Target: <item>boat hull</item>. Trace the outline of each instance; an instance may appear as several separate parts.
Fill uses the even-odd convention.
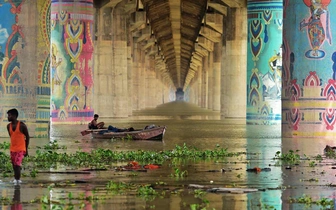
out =
[[[163,139],[166,128],[165,126],[161,127],[158,127],[150,129],[139,130],[123,132],[110,132],[107,130],[100,130],[96,132],[92,132],[92,138],[97,139],[117,139],[136,140],[151,140],[162,141]]]

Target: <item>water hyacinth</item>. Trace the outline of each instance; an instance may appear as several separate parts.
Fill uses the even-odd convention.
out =
[[[113,151],[109,149],[103,149],[101,148],[93,150],[89,152],[78,151],[72,154],[64,153],[66,152],[61,151],[67,148],[60,146],[56,141],[42,147],[38,147],[34,156],[30,156],[24,159],[23,164],[23,168],[29,168],[34,171],[33,175],[35,178],[37,169],[44,169],[57,168],[58,165],[66,166],[74,168],[88,167],[98,169],[105,169],[114,163],[122,161],[137,161],[143,164],[148,164],[152,163],[157,164],[161,164],[166,160],[178,158],[189,159],[198,159],[200,160],[209,158],[228,157],[238,156],[247,154],[243,152],[235,153],[228,152],[227,149],[221,148],[217,145],[213,150],[200,150],[194,147],[189,147],[185,144],[181,146],[176,145],[173,150],[155,151],[146,151],[142,150],[132,151]],[[4,167],[3,171],[11,171],[12,169],[9,156],[6,152],[0,152],[0,162]],[[0,148],[7,151],[9,148],[9,143],[0,144]]]

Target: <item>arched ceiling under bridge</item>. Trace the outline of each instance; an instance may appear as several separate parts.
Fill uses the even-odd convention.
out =
[[[156,54],[160,55],[165,64],[165,68],[160,65],[160,61],[156,62],[160,66],[162,73],[167,75],[175,87],[183,89],[194,80],[193,79],[202,63],[202,58],[208,55],[208,52],[213,50],[213,44],[221,41],[223,30],[222,24],[227,13],[228,7],[246,7],[248,0],[94,0],[94,4],[96,8],[109,7],[115,7],[121,4],[126,12],[130,13],[141,11],[146,13],[146,20],[136,18],[129,28],[133,32],[139,30],[143,30],[140,35],[138,41],[144,41],[144,48]]]

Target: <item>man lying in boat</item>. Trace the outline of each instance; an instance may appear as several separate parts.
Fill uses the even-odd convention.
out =
[[[107,129],[109,132],[125,132],[134,131],[134,128],[133,127],[127,128],[118,128],[111,125],[109,125]]]

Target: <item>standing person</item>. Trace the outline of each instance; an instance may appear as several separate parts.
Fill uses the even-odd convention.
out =
[[[99,116],[98,114],[94,114],[94,118],[89,124],[89,129],[102,129],[104,126],[104,122],[99,122],[98,124],[98,120]]]
[[[20,184],[21,182],[20,178],[21,176],[21,167],[22,161],[24,157],[28,156],[28,147],[30,138],[29,135],[27,126],[24,123],[17,120],[18,116],[18,112],[17,109],[10,109],[7,113],[8,117],[8,121],[11,122],[7,125],[7,129],[10,137],[10,153],[11,161],[13,166],[14,174],[14,178],[15,178],[13,182],[15,184]]]

